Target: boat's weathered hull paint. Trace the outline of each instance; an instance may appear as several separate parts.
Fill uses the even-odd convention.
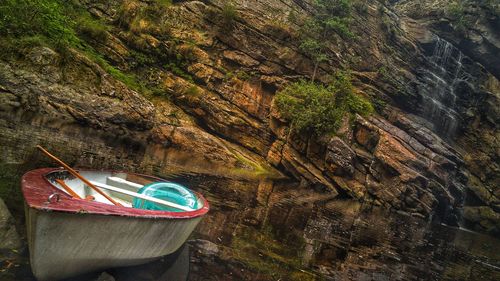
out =
[[[143,210],[108,205],[71,198],[64,194],[60,194],[60,201],[47,202],[48,195],[58,192],[48,181],[41,180],[47,173],[55,169],[42,169],[27,173],[22,180],[23,193],[26,200],[26,215],[31,267],[36,278],[42,281],[57,280],[107,268],[142,264],[175,252],[187,239],[208,209],[208,202],[200,196],[205,205],[202,209],[190,212],[167,212]]]
[[[146,219],[123,217],[117,217],[101,215],[75,214],[59,212],[49,212],[28,208],[27,218],[29,231],[28,236],[31,266],[34,274],[39,280],[56,280],[102,269],[114,267],[135,265],[147,262],[172,253],[183,244],[201,219],[201,217],[193,219],[180,219],[165,221],[165,219]]]

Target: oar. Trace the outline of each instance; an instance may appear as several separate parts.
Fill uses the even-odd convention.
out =
[[[55,181],[60,185],[74,198],[83,199],[67,185],[64,181],[60,179],[56,179]],[[96,199],[91,195],[88,195],[84,200],[88,201],[92,201]]]
[[[55,181],[69,193],[73,198],[82,199],[79,195],[68,186],[64,181],[60,179],[56,179]]]
[[[94,185],[89,181],[82,176],[76,171],[70,167],[61,160],[51,154],[42,147],[39,145],[35,146],[47,156],[55,161],[62,166],[70,173],[81,180],[87,185],[95,191],[102,195],[103,196],[108,200],[115,205],[119,206],[123,206],[114,200],[109,196]]]

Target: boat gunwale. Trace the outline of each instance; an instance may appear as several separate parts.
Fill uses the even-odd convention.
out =
[[[209,203],[200,193],[193,191],[203,204],[202,208],[192,211],[176,212],[138,209],[122,206],[111,205],[103,203],[75,198],[57,188],[47,179],[47,175],[54,172],[65,171],[63,168],[42,168],[29,171],[22,176],[21,183],[22,193],[28,207],[43,211],[54,211],[78,214],[88,214],[118,216],[138,218],[177,219],[191,219],[205,215],[209,209]],[[158,180],[161,181],[167,181],[157,177],[142,174],[113,170],[78,169],[80,171],[111,172],[126,173]],[[59,194],[59,201],[55,202],[48,202],[48,197],[55,193]]]

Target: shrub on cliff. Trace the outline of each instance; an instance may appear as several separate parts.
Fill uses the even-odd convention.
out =
[[[373,112],[373,107],[370,102],[360,96],[354,94],[349,75],[342,73],[337,73],[330,84],[326,86],[316,83],[303,80],[289,85],[281,91],[277,93],[274,103],[283,118],[290,122],[292,129],[303,133],[315,133],[316,135],[327,134],[333,134],[338,130],[342,122],[343,117],[357,113],[364,115],[369,114]]]
[[[351,4],[350,0],[314,0],[313,5],[315,10],[313,15],[303,22],[297,24],[301,26],[300,32],[302,37],[299,48],[314,61],[314,69],[310,79],[314,81],[320,63],[327,61],[329,52],[328,45],[332,38],[334,33],[345,39],[349,39],[355,37],[349,28],[349,23],[351,19]]]
[[[18,54],[24,47],[47,46],[57,50],[63,58],[61,62],[65,62],[66,57],[71,55],[70,49],[76,49],[98,64],[116,79],[121,81],[134,90],[142,92],[144,87],[132,75],[126,74],[109,64],[106,59],[95,50],[89,42],[93,41],[102,42],[106,40],[109,27],[99,20],[95,18],[77,1],[41,0],[2,0],[0,5],[0,47],[3,51],[0,56],[4,57]]]
[[[223,6],[221,11],[221,15],[223,23],[226,25],[232,26],[234,22],[238,19],[239,15],[235,5],[231,2],[227,1]]]
[[[472,22],[470,18],[467,14],[467,12],[465,6],[462,2],[463,1],[459,1],[457,2],[453,2],[449,4],[446,8],[445,13],[450,19],[455,30],[456,31],[463,34],[466,33],[468,27],[469,28],[472,24]]]
[[[0,2],[0,34],[4,36],[11,36],[16,38],[30,36],[43,36],[51,42],[56,42],[61,44],[74,45],[79,41],[73,29],[71,28],[74,24],[68,17],[64,15],[65,6],[58,1],[50,0],[7,0]]]

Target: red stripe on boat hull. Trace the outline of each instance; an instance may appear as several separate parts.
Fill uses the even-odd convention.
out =
[[[156,218],[193,218],[205,215],[209,209],[208,201],[199,193],[195,193],[197,197],[202,201],[203,207],[195,211],[183,212],[173,212],[137,209],[126,207],[105,204],[93,201],[88,201],[72,198],[52,185],[44,176],[50,173],[57,171],[62,171],[62,169],[52,168],[44,168],[30,171],[23,175],[21,184],[23,195],[29,207],[41,210],[45,210],[66,212],[79,213],[84,212],[92,214],[112,215],[121,216]],[[57,202],[48,203],[48,197],[54,193],[60,194],[60,200]],[[154,178],[158,180],[162,179]]]

